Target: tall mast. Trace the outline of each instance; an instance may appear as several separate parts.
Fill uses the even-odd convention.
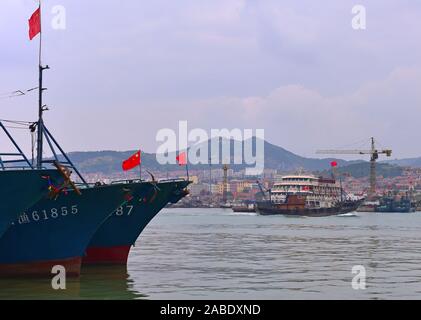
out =
[[[375,142],[373,136],[371,139],[371,149],[370,168],[370,182],[369,193],[369,197],[373,197],[375,195],[376,191],[376,161],[378,157],[378,154],[375,147]]]
[[[42,65],[42,22],[41,15],[42,17],[41,4],[41,0],[39,1],[40,19],[40,23],[41,27],[39,41],[39,88],[38,86],[39,92],[38,117],[37,136],[37,163],[36,165],[39,170],[42,166],[43,158],[43,113],[44,109],[42,95],[44,90],[43,85],[43,71],[48,68],[48,66],[44,67]]]
[[[212,160],[210,155],[209,160],[209,193],[211,196],[212,192],[212,162],[211,162]]]

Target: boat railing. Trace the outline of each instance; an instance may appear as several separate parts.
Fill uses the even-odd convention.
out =
[[[114,180],[109,183],[112,184],[125,184],[138,183],[149,182],[149,181],[138,179],[122,179],[120,180]]]
[[[157,180],[161,183],[172,182],[186,182],[186,181],[190,182],[190,181],[183,178],[174,178],[170,179],[163,179]]]
[[[6,171],[21,170],[25,170],[29,171],[30,170],[34,170],[33,168],[26,166],[6,166],[0,165],[0,171]]]
[[[33,169],[33,167],[31,163],[20,148],[17,143],[1,121],[0,122],[0,128],[13,145],[16,151],[12,153],[8,153],[6,152],[0,153],[0,169],[5,170],[11,168],[17,168],[21,169],[22,168]],[[21,163],[25,163],[25,166],[14,166],[10,164],[16,164],[16,163],[20,164]],[[15,157],[14,159],[6,160],[3,159],[3,157]]]
[[[24,159],[20,159],[4,160],[3,157],[7,157],[11,156],[12,157],[21,156],[20,154],[12,153],[0,153],[0,169],[3,170],[23,169],[25,168],[29,169],[33,169],[32,168]],[[25,165],[15,166],[17,165],[11,165],[18,163],[25,163]]]
[[[144,183],[148,183],[149,184],[154,183],[152,180],[129,179],[128,179],[124,179],[120,180],[115,180],[110,182],[110,183],[103,182],[97,181],[99,182],[89,182],[89,183],[77,181],[73,183],[77,186],[77,187],[83,189],[87,187],[93,187],[98,186],[96,187],[102,186],[120,184]],[[179,178],[181,179],[168,179],[155,181],[155,183],[164,183],[176,182],[180,182],[187,181],[184,179]],[[66,188],[66,189],[70,190],[71,188],[70,187]]]
[[[154,181],[153,180],[129,179],[114,180],[109,184],[122,184],[141,183],[164,183],[177,182],[181,182],[188,181],[182,178],[175,178],[173,179],[161,179]]]

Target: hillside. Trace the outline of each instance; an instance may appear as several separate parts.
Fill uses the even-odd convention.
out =
[[[406,166],[412,167],[415,168],[421,168],[421,157],[416,157],[418,158],[413,158],[399,159],[384,161],[386,163],[392,164],[405,167]]]
[[[334,160],[338,162],[340,171],[347,172],[357,177],[366,176],[368,175],[369,166],[367,162],[361,161],[346,161],[341,159],[329,158],[322,159],[312,158],[308,158],[297,155],[283,148],[265,141],[264,143],[265,153],[265,168],[286,171],[293,171],[301,168],[308,171],[327,172],[330,168],[330,162]],[[121,162],[131,156],[135,151],[131,150],[122,152],[110,151],[75,152],[69,153],[69,156],[82,173],[96,173],[109,174],[121,172]],[[142,153],[142,163],[144,168],[153,171],[171,171],[180,169],[179,165],[160,165],[156,160],[155,154],[147,153]],[[392,163],[381,163],[378,167],[378,174],[387,176],[400,174],[402,169],[398,166]],[[197,165],[189,165],[189,170],[205,170],[210,167],[206,164],[201,164]],[[247,164],[237,164],[229,166],[235,170],[245,169]],[[234,159],[234,142],[230,140],[231,151],[230,158]],[[222,144],[219,144],[220,161],[222,157]],[[211,141],[207,141],[208,153],[211,149]],[[255,140],[253,140],[253,155],[255,152]],[[223,165],[213,165],[213,168],[221,168]],[[175,157],[175,154],[170,157]]]
[[[348,174],[356,178],[369,177],[370,170],[370,166],[369,162],[362,162],[360,163],[356,163],[347,165],[343,167],[339,167],[337,171],[342,174]],[[403,168],[399,166],[393,164],[385,163],[378,163],[376,167],[376,172],[378,176],[382,176],[385,178],[389,178],[399,176],[403,174]],[[327,175],[330,173],[327,171],[323,171],[322,174]]]

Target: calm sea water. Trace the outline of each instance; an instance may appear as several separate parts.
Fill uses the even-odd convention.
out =
[[[52,290],[49,282],[45,280],[0,280],[0,299],[184,299],[400,299],[421,299],[421,213],[401,214],[356,213],[352,216],[316,218],[295,218],[279,216],[257,216],[253,214],[238,214],[222,209],[166,209],[155,218],[138,240],[136,247],[132,250],[127,268],[113,267],[92,267],[83,269],[81,280],[68,280],[67,290],[59,292]],[[366,267],[366,290],[354,290],[351,285],[354,275],[351,271],[354,264]]]

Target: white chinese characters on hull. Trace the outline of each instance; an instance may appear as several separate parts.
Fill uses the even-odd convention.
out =
[[[69,215],[75,215],[79,213],[78,205],[73,205],[71,206],[64,206],[57,208],[46,209],[38,210],[33,211],[29,213],[25,212],[20,215],[18,219],[18,224],[25,224],[33,222],[37,222],[44,221],[52,219],[57,219],[60,217],[65,217]]]

